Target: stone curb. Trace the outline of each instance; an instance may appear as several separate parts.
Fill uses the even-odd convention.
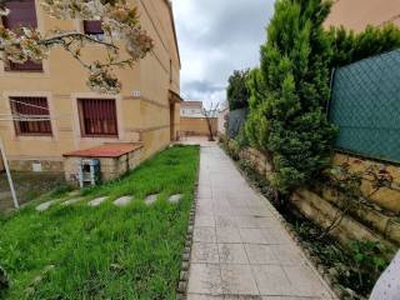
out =
[[[177,300],[183,300],[187,299],[187,293],[189,276],[190,260],[192,250],[194,229],[195,217],[197,200],[197,196],[199,183],[200,161],[199,164],[196,181],[194,197],[192,205],[189,216],[189,223],[186,235],[185,246],[184,251],[182,256],[182,260],[179,280],[177,288]]]
[[[290,237],[301,250],[303,254],[313,266],[315,270],[324,281],[334,294],[340,299],[355,299],[344,287],[337,283],[335,278],[328,273],[319,257],[313,255],[309,249],[303,245],[299,237],[291,224],[287,222],[273,205],[248,178],[244,171],[240,167],[237,162],[232,159],[225,151],[222,147],[225,154],[231,159],[234,164],[236,168],[246,180],[254,191],[263,199],[270,209],[273,215],[282,225],[286,230]],[[368,300],[365,298],[357,295],[357,299],[364,300]]]

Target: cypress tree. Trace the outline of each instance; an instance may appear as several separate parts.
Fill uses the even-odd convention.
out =
[[[324,31],[323,22],[329,14],[331,3],[321,0],[278,0],[275,5],[275,13],[267,29],[268,40],[261,48],[261,61],[260,68],[252,71],[248,83],[251,93],[249,118],[246,124],[246,133],[251,145],[257,148],[267,155],[273,168],[273,173],[270,179],[279,192],[289,194],[293,189],[318,177],[323,169],[329,165],[330,160],[331,148],[336,132],[335,128],[328,122],[325,112],[330,93],[329,84],[330,73],[329,66],[332,54],[331,39]]]

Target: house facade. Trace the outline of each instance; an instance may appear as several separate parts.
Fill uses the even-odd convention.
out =
[[[181,103],[180,113],[181,117],[203,117],[203,102],[201,101],[186,101]]]
[[[180,122],[180,58],[171,3],[167,0],[129,0],[130,4],[138,6],[142,26],[154,40],[155,47],[145,58],[136,63],[132,69],[115,70],[122,84],[122,91],[117,95],[100,94],[91,91],[86,85],[87,71],[66,51],[56,48],[52,50],[48,59],[39,64],[29,62],[23,65],[5,64],[0,62],[0,115],[22,114],[50,117],[50,120],[30,122],[0,120],[0,135],[4,143],[11,169],[30,171],[34,164],[41,163],[41,170],[63,171],[63,154],[94,147],[109,143],[139,143],[143,144],[141,161],[169,145],[176,138]],[[56,28],[64,30],[76,30],[94,35],[101,35],[101,27],[93,21],[66,21],[53,19],[46,15],[40,6],[38,0],[14,0],[5,2],[11,10],[11,14],[2,20],[3,24],[10,28],[20,25],[37,26],[43,33]],[[83,57],[92,60],[100,60],[104,54],[98,45],[90,45],[83,52]]]
[[[340,26],[342,25],[347,28],[359,32],[363,30],[367,25],[371,25],[379,27],[388,22],[392,22],[395,24],[400,25],[400,0],[339,0],[334,3],[330,16],[325,23],[326,27],[333,26]]]

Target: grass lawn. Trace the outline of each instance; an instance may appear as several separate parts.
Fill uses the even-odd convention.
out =
[[[191,205],[193,200],[199,159],[199,150],[197,146],[177,146],[162,152],[119,181],[84,191],[85,201],[66,207],[57,204],[42,213],[37,212],[32,204],[14,215],[7,217],[0,217],[0,265],[6,269],[12,281],[11,288],[0,297],[9,299],[175,299],[181,261]],[[126,207],[115,207],[111,201],[125,195],[135,195],[135,200]],[[110,196],[106,202],[95,208],[87,206],[87,201],[99,196]],[[158,201],[149,207],[143,202],[147,195],[160,193]],[[182,198],[178,204],[172,204],[167,201],[169,195],[182,194]]]

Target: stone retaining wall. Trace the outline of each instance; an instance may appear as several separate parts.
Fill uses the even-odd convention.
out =
[[[14,206],[12,196],[10,192],[0,192],[0,212],[2,212],[10,210],[14,208]]]
[[[33,170],[33,164],[38,163],[40,163],[42,171],[49,172],[62,172],[63,170],[63,161],[61,160],[45,160],[23,159],[16,159],[10,158],[9,161],[9,166],[11,170],[15,171],[28,172],[32,172]]]
[[[365,240],[378,241],[391,248],[400,246],[400,218],[398,213],[400,210],[400,193],[395,186],[400,180],[400,168],[393,166],[387,166],[387,169],[393,174],[395,183],[393,188],[389,188],[381,193],[376,193],[375,197],[371,198],[371,202],[360,203],[357,208],[349,211],[338,226],[331,232],[343,245],[347,245],[351,240]],[[318,194],[314,191],[302,189],[297,190],[291,198],[294,205],[306,216],[324,228],[326,228],[330,225],[337,215],[341,213],[338,207],[338,193],[325,187],[322,192]],[[241,160],[248,161],[258,173],[267,178],[271,175],[272,169],[266,156],[257,150],[250,148],[243,148],[238,154]],[[354,157],[346,157],[342,154],[336,154],[334,162],[338,164],[342,163],[344,159],[350,163],[354,171],[364,168],[370,161]],[[371,183],[367,181],[363,183],[363,192],[369,192],[368,187]],[[230,141],[226,142],[230,147],[234,148],[235,146],[229,145]],[[351,164],[352,160],[357,163]],[[392,194],[392,198],[387,196]]]

